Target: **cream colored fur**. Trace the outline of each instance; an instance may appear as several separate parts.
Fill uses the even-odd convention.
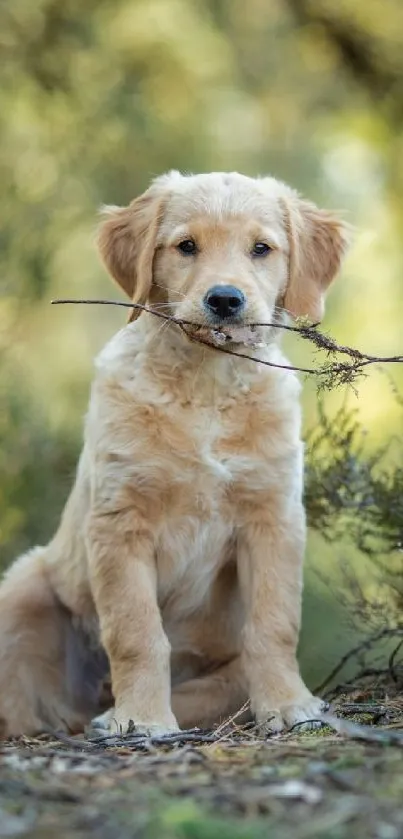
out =
[[[299,384],[295,373],[230,356],[201,345],[176,325],[134,310],[132,321],[111,340],[97,360],[77,478],[55,537],[46,548],[38,548],[16,561],[0,586],[0,714],[7,734],[29,733],[49,728],[81,729],[101,707],[101,687],[108,677],[107,652],[114,702],[98,723],[126,731],[130,720],[146,731],[169,731],[181,726],[210,725],[233,713],[249,698],[254,716],[267,729],[276,730],[316,716],[323,706],[302,683],[296,659],[300,614],[305,527]],[[252,179],[236,174],[212,174],[184,177],[175,171],[154,181],[150,189],[127,208],[110,208],[100,231],[99,248],[108,270],[133,300],[210,327],[201,301],[211,285],[232,284],[248,299],[244,322],[272,322],[283,307],[295,316],[322,317],[325,290],[338,271],[345,246],[344,225],[273,178]],[[275,364],[287,363],[279,347],[281,330],[262,327],[257,331],[266,348],[243,350]],[[180,253],[178,243],[191,237],[197,244],[197,256]],[[265,241],[272,249],[264,258],[250,255],[255,241]]]

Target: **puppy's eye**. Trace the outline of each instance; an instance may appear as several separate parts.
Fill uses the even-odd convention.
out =
[[[251,255],[254,256],[264,256],[271,252],[272,248],[270,248],[270,246],[263,242],[256,242],[253,247],[251,251]]]
[[[197,251],[197,247],[195,242],[191,239],[185,239],[178,244],[177,247],[178,250],[187,255],[195,254]]]

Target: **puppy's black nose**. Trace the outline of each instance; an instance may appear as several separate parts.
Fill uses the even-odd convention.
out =
[[[221,320],[233,318],[240,314],[245,305],[245,297],[242,291],[231,285],[216,285],[208,290],[204,298],[204,305],[208,312],[213,314]]]

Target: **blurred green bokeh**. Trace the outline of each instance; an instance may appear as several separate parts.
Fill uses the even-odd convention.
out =
[[[70,486],[79,449],[94,354],[125,319],[121,312],[106,308],[50,307],[50,299],[59,296],[119,296],[100,266],[93,242],[99,204],[127,202],[147,186],[151,177],[173,167],[185,171],[237,170],[250,174],[272,174],[287,181],[321,205],[341,210],[356,227],[355,242],[340,278],[329,298],[325,327],[338,340],[376,354],[402,353],[403,111],[403,6],[400,0],[240,0],[92,0],[15,0],[0,7],[0,180],[2,192],[0,206],[0,563],[4,565],[18,552],[51,536]],[[373,370],[349,397],[369,431],[369,446],[377,445],[399,429],[399,417],[387,377]],[[323,632],[329,609],[323,608],[310,632],[324,638],[326,652],[340,646],[341,627]],[[315,423],[317,394],[314,380],[306,383],[304,399],[307,427]],[[310,350],[295,339],[287,342],[294,363],[307,362]],[[335,410],[347,395],[338,391],[327,396],[328,411]],[[317,547],[309,552],[315,565],[321,562]],[[395,369],[394,381],[402,385],[402,373]],[[326,596],[310,592],[320,602]]]

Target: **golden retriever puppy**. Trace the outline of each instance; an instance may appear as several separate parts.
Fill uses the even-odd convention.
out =
[[[55,728],[79,731],[101,708],[101,688],[110,673],[113,698],[97,724],[126,732],[131,722],[142,731],[162,733],[193,725],[210,726],[240,708],[249,698],[252,715],[269,732],[317,717],[324,704],[302,682],[296,658],[300,616],[305,527],[299,383],[279,349],[281,330],[276,327],[286,312],[318,321],[322,317],[324,293],[339,269],[346,242],[345,229],[338,219],[299,197],[292,189],[272,178],[253,179],[235,173],[186,176],[172,172],[155,180],[148,191],[125,208],[108,208],[98,243],[106,268],[132,300],[187,322],[183,327],[144,311],[121,330],[98,356],[85,429],[85,441],[74,486],[55,536],[47,547],[36,548],[15,562],[0,586],[0,715],[9,736]],[[268,361],[267,366],[208,347],[199,340]]]

